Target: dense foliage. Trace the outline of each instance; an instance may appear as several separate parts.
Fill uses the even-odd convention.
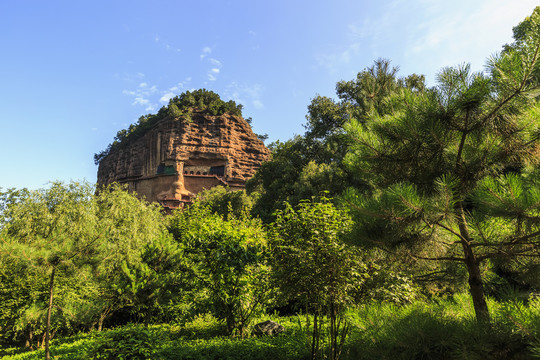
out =
[[[326,316],[330,335],[329,359],[338,359],[349,331],[349,325],[344,317],[346,309],[356,301],[355,297],[367,276],[367,268],[360,260],[360,254],[341,240],[350,230],[351,222],[347,215],[333,206],[326,198],[317,201],[300,203],[295,210],[287,203],[285,210],[277,212],[276,221],[273,225],[272,262],[275,277],[283,294],[287,299],[296,301],[305,306],[306,314],[313,314],[313,320],[311,348],[311,359],[320,357],[322,325]]]
[[[189,271],[193,279],[193,286],[200,292],[206,293],[206,308],[219,319],[224,320],[230,333],[237,332],[239,336],[243,337],[254,316],[262,312],[271,294],[268,281],[269,273],[266,258],[266,234],[258,220],[245,217],[236,217],[232,214],[226,219],[202,205],[196,204],[185,211],[178,211],[170,220],[170,229],[176,240],[183,246],[189,266]]]
[[[276,142],[270,145],[272,153],[272,161],[263,164],[252,179],[246,184],[248,193],[259,192],[260,196],[254,205],[253,214],[259,216],[266,222],[274,221],[273,211],[282,208],[285,200],[294,206],[302,200],[320,195],[324,191],[334,198],[342,193],[344,189],[351,186],[361,189],[367,188],[363,178],[346,166],[344,160],[352,141],[343,127],[353,118],[365,123],[371,114],[377,114],[382,116],[391,110],[385,100],[390,95],[406,89],[421,93],[424,89],[424,77],[414,74],[405,78],[397,78],[398,69],[391,67],[389,60],[379,59],[370,67],[359,73],[354,81],[340,81],[336,87],[338,101],[322,96],[315,97],[309,104],[305,134],[284,142]]]
[[[207,190],[204,190],[197,195],[197,197],[201,204],[207,206],[212,213],[217,213],[226,218],[233,216],[237,218],[247,215],[250,213],[258,196],[258,193],[254,192],[248,195],[245,190],[230,191],[230,189],[223,186],[217,186]]]
[[[344,347],[342,358],[346,360],[401,359],[533,359],[540,356],[540,343],[538,339],[540,332],[540,303],[534,298],[527,304],[516,302],[499,303],[491,302],[493,321],[492,329],[487,330],[474,321],[472,305],[465,295],[428,304],[419,302],[405,306],[375,303],[356,308],[347,314],[351,327],[351,334]],[[305,330],[306,323],[297,317],[273,317],[286,327],[285,334],[273,337],[232,338],[224,336],[223,326],[213,317],[203,316],[181,325],[167,324],[147,326],[134,324],[98,332],[91,332],[67,338],[52,340],[52,352],[57,359],[111,359],[128,358],[201,360],[206,359],[265,360],[269,359],[288,360],[301,360],[309,357],[308,339],[309,335]],[[43,358],[43,350],[22,353],[16,348],[0,349],[0,357],[7,360],[35,360]],[[322,335],[322,347],[328,345],[328,332]]]
[[[438,76],[438,86],[421,93],[406,89],[387,98],[387,105],[393,109],[383,116],[375,113],[370,115],[366,123],[353,118],[345,128],[353,140],[346,160],[355,172],[362,175],[371,186],[370,192],[352,190],[345,196],[349,206],[354,210],[359,232],[359,241],[375,243],[385,248],[406,247],[410,256],[420,259],[460,262],[467,270],[469,287],[478,319],[490,320],[483,286],[482,263],[491,259],[508,263],[540,257],[538,225],[540,221],[537,170],[540,160],[540,139],[537,132],[540,127],[540,105],[537,100],[540,90],[540,8],[529,21],[537,25],[522,34],[516,31],[516,41],[488,63],[488,74],[471,73],[469,65],[443,69]]]
[[[136,140],[144,135],[162,119],[169,118],[190,122],[194,111],[201,112],[213,116],[221,115],[228,113],[233,115],[242,116],[242,104],[236,104],[232,99],[226,102],[221,99],[217,93],[204,89],[191,91],[193,92],[188,91],[169,100],[169,104],[163,107],[155,114],[150,114],[141,116],[136,124],[132,124],[126,129],[118,131],[112,143],[108,145],[107,149],[94,155],[94,161],[96,165],[111,152]]]
[[[93,188],[86,184],[72,183],[68,185],[54,183],[47,190],[18,192],[9,191],[2,196],[5,207],[2,218],[0,252],[0,272],[2,287],[2,341],[24,342],[29,347],[48,345],[50,337],[57,333],[68,334],[81,329],[101,328],[104,320],[114,311],[134,304],[136,295],[124,281],[132,265],[142,262],[140,249],[161,238],[169,236],[161,220],[161,214],[156,206],[148,206],[119,187],[106,188],[95,196]]]

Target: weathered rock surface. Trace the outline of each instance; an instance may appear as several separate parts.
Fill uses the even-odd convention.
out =
[[[233,189],[243,188],[246,182],[255,172],[262,162],[269,158],[270,152],[256,136],[247,122],[241,117],[228,114],[217,116],[210,116],[200,112],[194,112],[189,120],[168,117],[160,120],[151,129],[138,139],[113,151],[101,160],[98,170],[98,186],[108,185],[114,182],[127,183],[130,191],[135,191],[139,196],[144,197],[149,201],[157,201],[166,207],[175,208],[181,206],[199,192],[217,185],[227,185]]]
[[[254,334],[259,336],[264,335],[270,335],[268,336],[276,335],[285,331],[285,328],[280,324],[271,320],[267,320],[267,321],[262,322],[255,325],[253,329]]]

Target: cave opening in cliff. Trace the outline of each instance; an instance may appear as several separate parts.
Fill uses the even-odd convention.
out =
[[[211,166],[210,169],[209,174],[211,175],[224,176],[225,168],[225,166]]]

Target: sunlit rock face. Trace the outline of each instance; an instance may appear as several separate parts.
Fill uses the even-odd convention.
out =
[[[190,201],[200,191],[219,185],[227,185],[232,189],[241,189],[263,161],[268,160],[270,152],[253,132],[249,124],[241,117],[228,114],[217,116],[210,116],[201,112],[194,112],[189,120],[169,117],[161,120],[141,137],[113,151],[101,160],[98,170],[98,187],[116,182],[127,184],[130,191],[136,192],[138,196],[152,202],[156,201],[168,208],[177,208]]]

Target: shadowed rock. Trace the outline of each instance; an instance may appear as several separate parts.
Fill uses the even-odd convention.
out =
[[[254,334],[259,336],[264,335],[276,335],[285,331],[285,328],[281,325],[273,321],[269,320],[262,322],[255,325],[253,329]]]

